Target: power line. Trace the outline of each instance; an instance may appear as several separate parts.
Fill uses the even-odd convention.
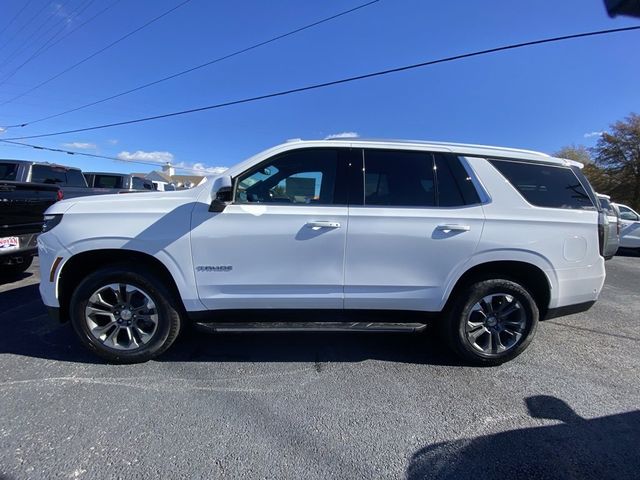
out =
[[[13,39],[17,37],[19,33],[20,33],[29,25],[44,11],[49,4],[49,0],[46,0],[41,9],[39,9],[35,15],[34,15],[15,32],[13,37],[8,41],[0,46],[0,50],[2,50],[6,45],[10,44]]]
[[[23,7],[16,13],[0,32],[0,36],[4,34],[4,33],[9,27],[22,13],[29,5],[33,0],[28,0],[28,1],[24,3]]]
[[[198,169],[174,165],[169,162],[156,162],[135,160],[131,160],[97,154],[93,154],[85,152],[81,152],[63,149],[48,147],[26,143],[0,139],[0,142],[24,148],[30,148],[38,150],[50,151],[57,153],[62,153],[70,155],[77,155],[95,158],[105,159],[123,163],[131,163],[149,165],[159,167],[164,166],[168,164],[179,170],[184,170],[202,173],[208,173],[206,169]]]
[[[27,136],[14,137],[7,140],[17,140],[47,137],[95,130],[138,123],[227,107],[229,106],[248,103],[271,98],[338,85],[419,68],[474,57],[531,46],[564,41],[574,39],[630,31],[639,30],[640,26],[593,31],[576,34],[548,38],[497,47],[418,63],[345,78],[281,91],[257,96],[174,112],[135,119],[68,130]]]
[[[60,38],[49,45],[45,44],[41,47],[26,60],[12,71],[9,75],[4,78],[0,84],[1,85],[11,78],[28,63],[55,46],[67,38],[78,30],[82,28],[95,19],[109,10],[122,0],[116,0],[106,7],[95,14],[84,22],[80,24],[75,28],[71,30],[65,35]]]
[[[142,30],[178,9],[191,1],[192,0],[183,0],[182,2],[158,16],[150,20],[141,26],[133,30],[83,59],[55,75],[40,83],[28,90],[4,102],[0,103],[0,105],[5,105],[26,95],[38,89],[74,69],[89,60],[109,49],[126,39]]]
[[[20,127],[44,121],[87,108],[158,84],[187,74],[211,65],[242,54],[301,32],[343,16],[379,2],[381,0],[373,0],[355,7],[296,29],[261,42],[225,55],[190,68],[148,83],[133,88],[68,110],[31,121],[20,124],[8,126],[5,128]]]
[[[61,23],[65,23],[65,18],[63,17],[56,22],[55,17],[62,14],[64,12],[64,8],[69,2],[65,3],[59,3],[51,14],[33,30],[29,36],[22,40],[20,44],[6,57],[2,61],[3,67],[9,64],[24,51],[29,49],[33,45],[37,44],[43,36],[47,35],[51,30]],[[53,24],[48,29],[44,29],[45,25],[49,24],[50,20],[54,20]],[[31,41],[35,36],[35,40]]]

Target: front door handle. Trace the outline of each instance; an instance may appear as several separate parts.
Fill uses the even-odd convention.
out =
[[[442,231],[446,233],[455,231],[457,232],[461,232],[470,231],[470,228],[471,229],[469,225],[453,224],[441,224],[436,227],[436,230]]]
[[[314,229],[325,228],[333,228],[333,229],[342,227],[341,226],[341,224],[337,222],[325,221],[311,221],[306,223],[306,227],[307,226]]]

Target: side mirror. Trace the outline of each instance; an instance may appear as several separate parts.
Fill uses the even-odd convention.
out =
[[[221,213],[232,200],[233,188],[233,183],[230,176],[219,176],[214,179],[212,187],[212,201],[209,208],[209,212]]]

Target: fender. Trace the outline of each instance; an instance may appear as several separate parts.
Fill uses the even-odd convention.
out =
[[[458,282],[463,275],[472,268],[483,264],[498,261],[517,261],[538,267],[545,275],[549,283],[550,289],[550,296],[552,300],[557,291],[558,277],[550,261],[544,256],[536,252],[524,249],[517,249],[501,248],[477,252],[458,268],[452,271],[447,280],[440,308],[443,309],[451,293]]]

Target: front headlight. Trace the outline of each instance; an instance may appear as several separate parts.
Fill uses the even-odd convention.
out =
[[[44,221],[42,229],[43,233],[51,230],[61,222],[63,215],[61,214],[50,214],[48,215],[44,215]]]

